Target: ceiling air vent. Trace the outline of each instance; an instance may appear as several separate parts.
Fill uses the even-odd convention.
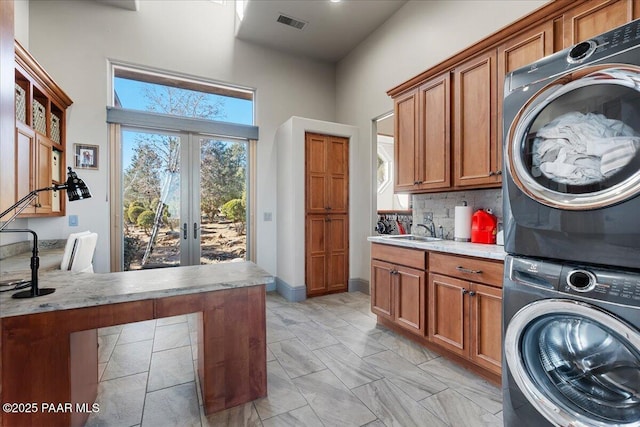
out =
[[[307,22],[293,18],[294,17],[287,16],[281,13],[277,19],[277,22],[293,27],[297,29],[302,29],[306,26]]]

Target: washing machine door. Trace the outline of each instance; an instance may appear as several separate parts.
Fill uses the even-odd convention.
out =
[[[553,424],[560,426],[584,427],[607,426],[640,426],[640,333],[625,322],[594,306],[571,300],[549,299],[534,302],[521,309],[509,322],[505,335],[505,360],[516,383],[531,405]]]
[[[640,194],[640,68],[631,66],[610,67],[602,66],[588,67],[561,77],[546,85],[532,95],[515,117],[509,130],[505,147],[506,166],[510,176],[518,187],[531,198],[545,205],[565,210],[586,210],[602,208],[618,203]],[[518,90],[527,91],[530,87],[523,87]]]

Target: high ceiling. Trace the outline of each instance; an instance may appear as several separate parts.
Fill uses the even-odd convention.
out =
[[[278,50],[332,63],[339,61],[405,4],[407,0],[345,0],[335,3],[325,0],[249,0],[245,10],[244,17],[235,31],[238,38]],[[307,23],[302,30],[277,22],[280,14]]]
[[[407,0],[342,0],[338,2],[327,0],[243,0],[246,4],[243,19],[237,21],[236,34],[237,38],[281,51],[331,63],[339,61],[405,4]],[[95,0],[100,3],[111,6],[134,11],[139,11],[140,0]],[[280,15],[285,15],[284,21],[295,21],[304,27],[300,29],[278,22]],[[225,0],[234,4],[235,0]]]

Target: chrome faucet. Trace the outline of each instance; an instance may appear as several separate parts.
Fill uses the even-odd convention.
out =
[[[434,223],[431,219],[428,223],[428,225],[424,224],[416,224],[416,227],[421,227],[425,228],[425,230],[429,232],[430,237],[438,237],[436,236],[435,225]]]

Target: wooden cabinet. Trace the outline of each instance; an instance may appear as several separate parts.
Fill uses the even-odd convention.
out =
[[[509,73],[553,53],[554,51],[554,29],[552,21],[547,21],[533,28],[523,32],[511,38],[498,46],[497,51],[498,94],[497,103],[497,115],[498,119],[497,134],[497,143],[501,148],[503,145],[504,137],[501,117],[503,117],[502,101],[504,98],[505,76]],[[497,164],[502,166],[502,149],[497,149],[498,156]]]
[[[497,74],[496,67],[497,55],[496,50],[493,49],[457,66],[454,71],[455,100],[454,109],[454,124],[453,128],[454,136],[454,186],[459,187],[474,187],[486,185],[498,185],[501,181],[501,166],[498,162],[501,145],[497,140]]]
[[[414,190],[418,180],[417,173],[417,162],[416,153],[418,149],[418,127],[417,104],[418,92],[414,90],[394,100],[394,125],[395,129],[394,152],[394,190],[397,192],[406,192]]]
[[[445,189],[450,187],[450,102],[451,96],[450,73],[446,72],[428,81],[419,87],[418,92],[419,142],[416,157],[418,161],[417,169],[418,173],[418,189],[422,190]]]
[[[306,178],[307,182],[306,201],[306,214],[344,213],[348,212],[348,138],[325,135],[306,133]]]
[[[590,0],[575,7],[569,10],[562,16],[562,20],[564,33],[564,48],[568,47],[615,28],[635,19],[640,18],[640,2],[637,0]]]
[[[37,62],[17,41],[15,47],[15,137],[13,149],[13,164],[3,164],[3,168],[14,170],[12,184],[14,191],[3,196],[2,205],[7,207],[33,190],[63,183],[66,178],[65,168],[66,136],[66,109],[73,103]],[[57,191],[40,192],[34,202],[22,212],[21,217],[57,216],[64,215],[65,209],[64,199]]]
[[[348,223],[346,215],[311,215],[306,218],[306,273],[307,296],[312,296],[346,290],[348,286]]]
[[[570,2],[552,2],[482,40],[472,46],[392,89],[387,92],[394,100],[396,141],[395,164],[395,191],[419,193],[453,189],[466,189],[500,187],[502,179],[502,162],[503,131],[501,122],[504,79],[506,74],[552,53],[624,24],[640,17],[640,0],[582,0]]]
[[[394,101],[396,138],[395,143],[395,156],[397,167],[395,167],[395,192],[413,192],[425,190],[445,189],[450,187],[450,73],[446,72],[424,83],[416,90]]]
[[[421,336],[425,336],[425,328],[426,274],[425,270],[426,262],[426,256],[425,251],[374,244],[372,248],[371,275],[371,308],[372,312],[391,321],[405,330]]]
[[[496,374],[501,373],[502,295],[502,263],[487,260],[443,254],[430,253],[429,291],[429,337],[432,342]]]
[[[305,196],[305,274],[308,297],[347,290],[348,286],[349,227],[348,204],[348,165],[349,161],[348,138],[307,133],[305,144],[305,179],[306,183]]]

